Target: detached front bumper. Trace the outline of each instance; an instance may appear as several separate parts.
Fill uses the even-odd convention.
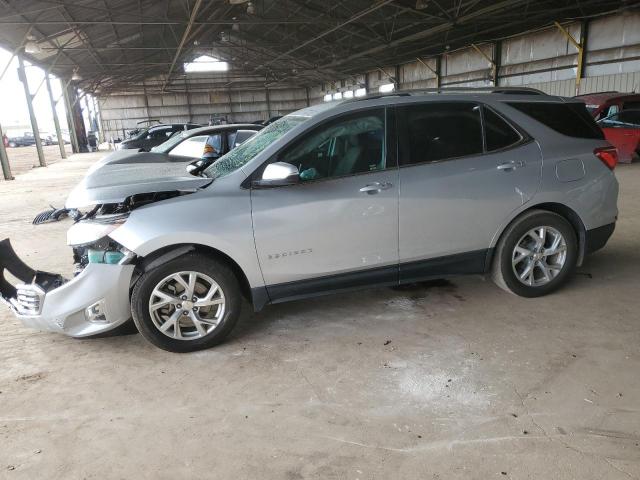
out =
[[[121,325],[131,317],[129,298],[129,290],[134,269],[134,265],[89,264],[80,274],[68,281],[59,275],[36,271],[24,264],[16,255],[7,239],[0,242],[0,299],[4,301],[25,326],[36,329],[61,333],[74,337],[87,337],[107,332]],[[4,274],[6,270],[23,283],[15,286],[8,282]]]

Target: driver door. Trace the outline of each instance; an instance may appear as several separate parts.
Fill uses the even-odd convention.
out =
[[[373,284],[397,284],[398,266],[398,172],[395,151],[396,139],[388,123],[384,108],[337,117],[317,127],[268,162],[286,162],[298,168],[300,179],[297,184],[275,187],[252,187],[251,198],[255,242],[264,279],[270,299],[274,301]]]

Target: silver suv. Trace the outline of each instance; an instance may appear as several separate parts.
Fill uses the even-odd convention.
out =
[[[257,312],[268,304],[368,286],[389,286],[460,274],[490,274],[501,288],[526,298],[548,294],[564,284],[586,255],[604,246],[614,229],[617,213],[616,151],[607,142],[581,102],[556,97],[507,93],[433,94],[406,93],[319,105],[285,116],[195,176],[187,175],[180,164],[106,165],[99,175],[86,177],[70,195],[67,206],[82,211],[68,234],[78,274],[72,279],[30,269],[15,256],[7,239],[0,245],[1,265],[25,282],[17,287],[2,280],[2,295],[25,325],[81,337],[103,334],[132,319],[144,337],[160,348],[180,353],[210,347],[222,341],[237,322],[244,296]]]

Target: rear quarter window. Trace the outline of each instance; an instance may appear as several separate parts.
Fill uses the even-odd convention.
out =
[[[587,110],[586,105],[582,103],[557,103],[535,102],[510,102],[507,104],[557,132],[564,135],[575,138],[594,139],[604,139],[604,135]]]

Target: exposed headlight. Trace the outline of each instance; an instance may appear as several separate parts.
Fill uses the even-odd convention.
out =
[[[70,246],[81,246],[93,243],[108,235],[121,226],[126,220],[129,214],[116,214],[114,215],[107,215],[96,217],[90,220],[81,221],[73,225],[67,232],[67,244]]]

